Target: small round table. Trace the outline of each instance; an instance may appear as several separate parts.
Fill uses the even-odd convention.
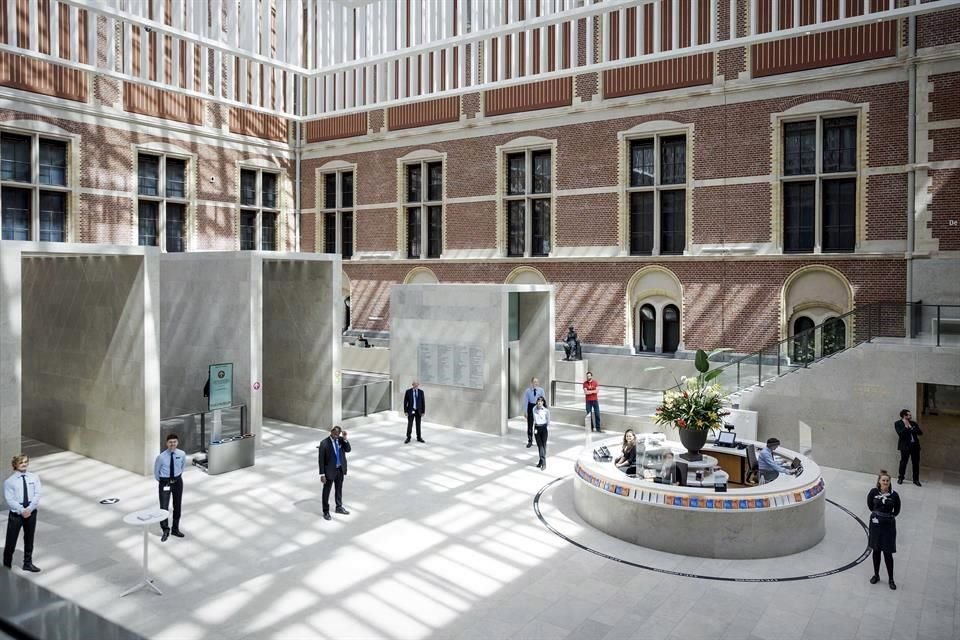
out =
[[[152,589],[157,595],[163,595],[161,590],[156,586],[148,573],[148,527],[166,520],[169,516],[169,511],[157,508],[152,508],[130,513],[124,517],[123,522],[128,525],[141,526],[143,533],[143,574],[141,580],[134,586],[122,593],[121,598],[145,587]]]

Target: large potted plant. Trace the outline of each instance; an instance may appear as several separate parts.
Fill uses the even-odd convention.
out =
[[[730,413],[722,408],[726,397],[718,383],[712,382],[722,373],[721,369],[710,369],[710,358],[728,349],[718,349],[708,353],[698,348],[694,364],[699,374],[692,378],[681,378],[675,388],[666,392],[663,404],[657,408],[653,419],[655,423],[670,425],[678,429],[681,442],[688,451],[680,456],[689,461],[703,460],[700,451],[705,444],[710,431],[722,428],[722,417]]]

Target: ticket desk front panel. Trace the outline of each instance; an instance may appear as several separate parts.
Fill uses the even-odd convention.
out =
[[[585,450],[575,464],[574,497],[576,511],[591,526],[617,538],[642,546],[673,553],[703,557],[740,559],[778,557],[803,551],[817,545],[825,535],[824,512],[824,484],[818,465],[799,453],[781,448],[776,452],[787,460],[799,459],[801,465],[797,475],[785,475],[761,485],[743,485],[747,474],[746,450],[710,445],[704,448],[706,463],[690,463],[679,459],[686,450],[677,442],[657,442],[664,450],[659,455],[673,454],[674,459],[687,464],[686,486],[660,483],[653,478],[664,476],[650,470],[658,465],[654,447],[653,457],[638,461],[638,477],[629,477],[610,462],[593,460],[592,450]],[[716,491],[712,469],[719,465],[730,477],[726,492]],[[612,452],[620,453],[619,438],[595,442],[594,446],[605,445]],[[758,450],[763,444],[751,442]]]

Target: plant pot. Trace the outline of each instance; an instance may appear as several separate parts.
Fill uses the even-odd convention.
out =
[[[688,461],[701,461],[702,457],[700,451],[706,443],[709,433],[709,429],[697,430],[685,428],[680,428],[679,433],[680,441],[687,450],[687,454],[680,454],[681,458]]]

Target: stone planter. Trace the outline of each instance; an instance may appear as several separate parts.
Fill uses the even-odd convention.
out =
[[[680,441],[687,450],[687,454],[681,454],[681,458],[688,461],[700,461],[702,458],[700,451],[706,443],[709,433],[709,429],[697,430],[685,428],[679,428],[679,435]]]

